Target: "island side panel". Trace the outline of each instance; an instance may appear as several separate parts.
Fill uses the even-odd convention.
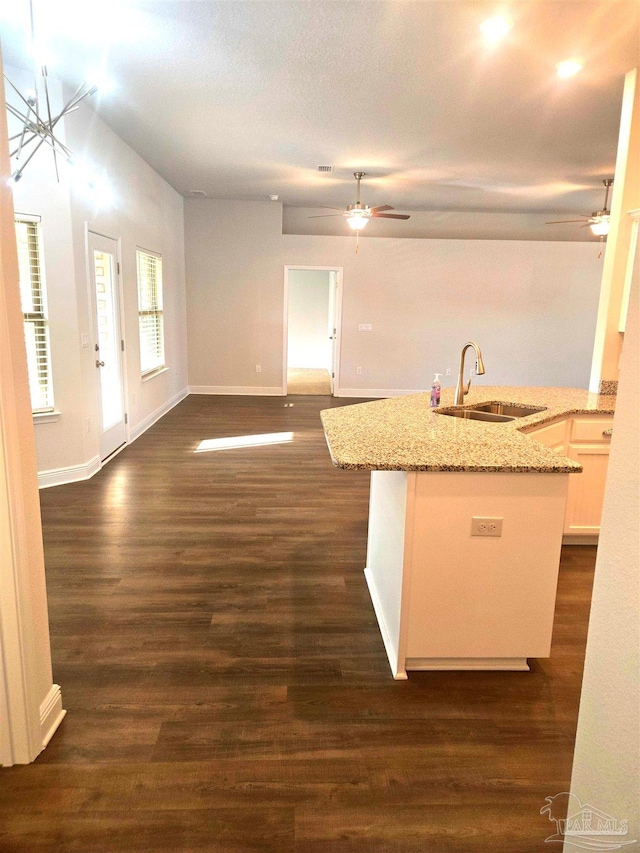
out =
[[[405,571],[411,574],[405,666],[410,669],[527,669],[527,657],[548,657],[550,652],[563,525],[569,475],[532,473],[459,473],[419,472],[416,476],[413,535]],[[504,518],[501,538],[471,536],[473,517]]]
[[[403,661],[405,655],[400,662],[401,634],[402,594],[408,502],[407,485],[409,480],[414,481],[414,476],[404,471],[372,471],[371,478],[367,556],[365,575],[392,672],[395,678],[406,678]]]

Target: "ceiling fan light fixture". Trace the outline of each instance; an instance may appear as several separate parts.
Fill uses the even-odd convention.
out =
[[[609,235],[610,225],[610,216],[605,216],[597,217],[594,221],[590,223],[590,229],[595,236],[603,237]]]
[[[370,212],[365,210],[354,210],[347,214],[346,221],[353,230],[360,230],[366,226],[371,216]]]

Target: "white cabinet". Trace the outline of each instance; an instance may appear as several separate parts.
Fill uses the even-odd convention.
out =
[[[528,670],[527,658],[548,657],[550,652],[568,481],[575,475],[564,473],[373,471],[371,477],[369,528],[365,575],[394,678],[404,679],[408,670]],[[489,537],[473,535],[472,518],[480,516],[503,520],[501,536]]]
[[[564,536],[585,537],[594,541],[599,534],[613,419],[610,415],[596,415],[577,415],[526,431],[528,435],[548,447],[582,465],[583,473],[570,476],[564,527]]]
[[[565,455],[567,436],[567,431],[569,423],[564,417],[563,419],[535,429],[528,433],[538,441],[560,454]]]
[[[570,477],[564,531],[565,535],[580,536],[595,536],[599,534],[611,438],[610,432],[613,422],[612,418],[575,416],[570,426],[566,455],[583,466],[583,472],[579,475]]]

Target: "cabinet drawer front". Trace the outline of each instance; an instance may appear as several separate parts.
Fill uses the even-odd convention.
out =
[[[555,449],[560,445],[564,447],[566,435],[567,422],[562,420],[526,434],[548,447]]]
[[[604,436],[603,432],[613,427],[613,418],[609,417],[605,418],[588,418],[574,417],[572,425],[571,442],[597,442],[610,443],[611,436]]]

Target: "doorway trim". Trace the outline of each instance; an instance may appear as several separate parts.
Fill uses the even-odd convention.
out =
[[[312,270],[332,272],[336,272],[336,284],[334,298],[334,322],[335,336],[333,352],[334,353],[332,369],[333,374],[332,381],[332,397],[340,396],[341,331],[342,315],[343,267],[336,265],[317,265],[291,264],[284,266],[283,331],[283,357],[282,380],[282,395],[286,397],[287,391],[288,334],[289,288],[289,272],[299,270]]]
[[[116,244],[116,262],[115,279],[118,301],[118,316],[120,327],[120,335],[124,348],[121,353],[121,375],[123,402],[125,413],[125,442],[104,460],[100,459],[99,468],[103,467],[123,450],[131,442],[130,425],[128,415],[128,400],[129,402],[127,360],[128,346],[125,323],[122,252],[122,238],[111,235],[90,227],[89,223],[85,221],[85,260],[89,327],[91,340],[97,340],[96,318],[93,309],[94,299],[90,261],[90,247],[89,243],[91,234],[111,240]],[[100,437],[99,424],[102,416],[98,382],[94,380],[93,391],[93,418],[96,429],[96,442],[100,445]],[[101,455],[98,448],[97,457]]]

